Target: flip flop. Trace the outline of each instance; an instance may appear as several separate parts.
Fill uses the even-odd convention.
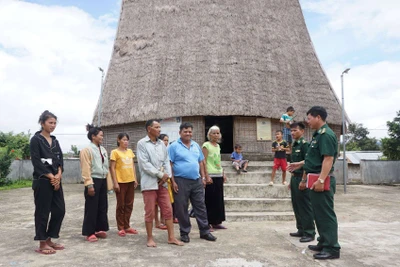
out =
[[[163,230],[167,230],[167,226],[163,224],[159,224],[161,225],[156,226],[156,228]]]
[[[173,223],[179,223],[178,219],[176,218],[174,218],[173,221]]]
[[[65,249],[64,245],[56,243],[54,243],[54,244],[50,246],[49,244],[49,246],[55,250],[64,250]]]
[[[126,235],[126,234],[125,230],[120,230],[118,233],[119,236],[121,237],[125,237]]]
[[[222,225],[223,224],[219,224],[217,225],[213,225],[213,228],[216,229],[226,229],[228,228]]]
[[[98,231],[100,232],[95,232],[95,236],[99,238],[106,238],[107,237],[107,233],[104,231]]]
[[[40,254],[47,255],[51,255],[56,253],[56,250],[52,249],[39,249],[41,248],[37,249],[34,251]],[[44,252],[46,251],[50,251],[48,253]]]
[[[93,234],[91,235],[86,237],[86,240],[89,242],[97,242],[98,240],[98,238]]]
[[[138,231],[136,229],[130,228],[128,229],[127,229],[124,231],[128,234],[138,234]]]

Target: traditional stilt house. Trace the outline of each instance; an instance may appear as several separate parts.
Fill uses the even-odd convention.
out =
[[[279,119],[289,105],[294,107],[297,121],[305,119],[307,110],[314,105],[324,106],[328,112],[328,123],[339,136],[341,121],[341,107],[314,50],[303,16],[299,0],[236,0],[226,1],[204,0],[152,0],[123,0],[117,33],[110,63],[104,84],[100,114],[102,127],[105,132],[105,146],[109,150],[115,147],[117,133],[124,132],[130,133],[132,148],[136,150],[136,142],[145,135],[144,121],[153,118],[164,119],[161,124],[163,132],[167,132],[175,140],[180,122],[188,121],[194,124],[194,140],[200,143],[205,142],[207,128],[215,124],[219,125],[223,134],[222,153],[231,153],[235,143],[241,143],[246,154],[260,154],[271,153],[271,139],[275,138],[275,130],[282,128]],[[97,109],[94,118],[97,123]]]

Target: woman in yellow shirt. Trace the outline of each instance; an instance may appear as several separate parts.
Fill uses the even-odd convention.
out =
[[[118,149],[112,150],[110,158],[111,160],[110,165],[111,175],[113,180],[114,190],[116,194],[117,203],[116,208],[116,217],[118,229],[119,230],[118,235],[122,237],[128,234],[136,234],[138,233],[136,229],[130,227],[130,219],[133,208],[134,196],[134,191],[137,187],[136,173],[133,159],[135,156],[131,149],[128,149],[129,141],[129,136],[125,133],[120,133],[117,138]]]

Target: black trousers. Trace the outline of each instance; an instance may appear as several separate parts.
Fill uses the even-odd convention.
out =
[[[59,191],[54,191],[54,189],[50,182],[50,180],[46,178],[40,178],[33,181],[32,187],[34,191],[35,213],[34,215],[35,219],[35,235],[34,240],[44,241],[50,238],[59,238],[59,234],[62,223],[65,213],[65,205],[63,191],[61,183]],[[49,219],[51,213],[51,217],[49,221]]]
[[[84,197],[85,195],[85,202],[84,219],[82,229],[82,235],[89,236],[99,231],[108,231],[109,229],[108,219],[107,215],[108,209],[107,184],[106,179],[93,178],[95,192],[95,196],[88,196],[88,190],[85,186]]]
[[[222,223],[225,219],[224,193],[223,186],[223,176],[219,177],[212,177],[213,183],[206,186],[205,191],[205,202],[207,210],[207,215],[209,224],[213,225],[217,225]]]

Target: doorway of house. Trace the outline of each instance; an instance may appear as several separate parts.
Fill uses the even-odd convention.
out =
[[[221,154],[229,154],[233,152],[233,117],[231,116],[206,116],[205,119],[205,140],[207,140],[207,135],[209,128],[215,125],[219,127],[221,131],[222,137],[222,141],[220,144],[221,150]]]

